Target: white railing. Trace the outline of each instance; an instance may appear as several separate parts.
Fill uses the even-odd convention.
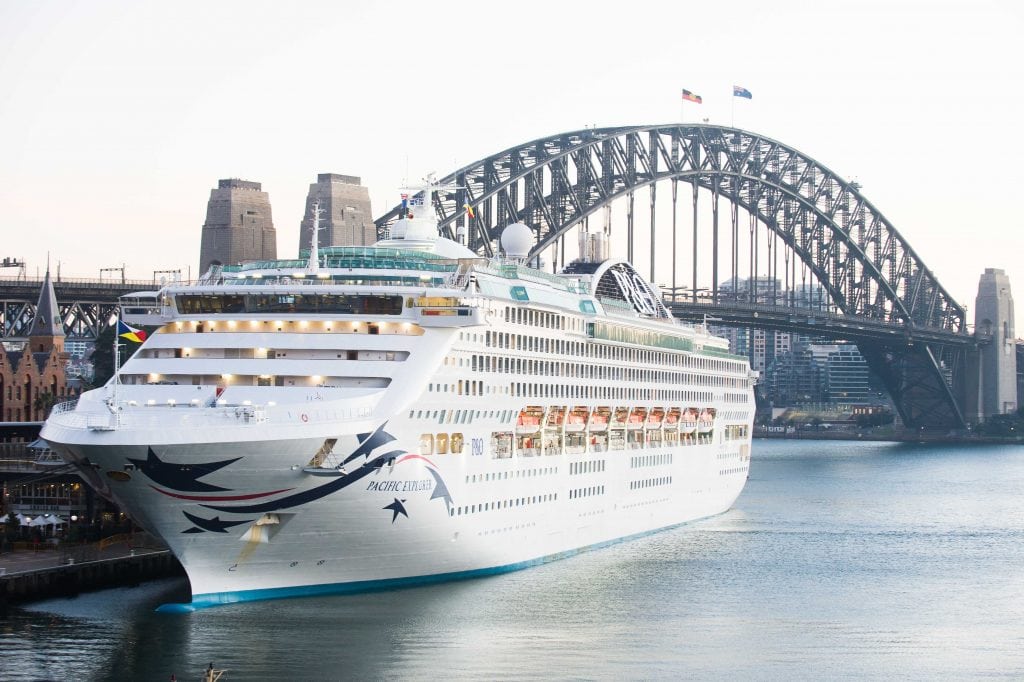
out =
[[[56,415],[74,411],[77,405],[78,401],[76,398],[75,400],[67,401],[56,404],[52,407],[51,415]]]
[[[268,421],[267,407],[252,405],[230,406],[221,406],[213,408],[195,408],[187,406],[176,406],[158,405],[123,408],[114,413],[103,411],[88,412],[63,410],[59,414],[55,409],[50,418],[56,423],[66,427],[95,430],[114,430],[123,428],[190,426],[217,426],[226,422],[241,424],[259,424]]]
[[[97,431],[125,429],[162,429],[260,425],[272,420],[283,425],[302,425],[327,422],[336,423],[367,419],[372,413],[372,407],[365,405],[324,405],[313,402],[271,406],[263,405],[227,405],[207,406],[180,404],[129,405],[122,402],[115,413],[105,410],[81,411],[66,411],[58,415],[51,415],[51,421],[64,427]]]

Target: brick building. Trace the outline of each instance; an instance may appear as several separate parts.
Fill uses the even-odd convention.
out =
[[[53,286],[47,270],[27,342],[17,351],[5,346],[0,354],[0,422],[43,421],[52,405],[70,398],[65,371],[65,366],[69,358],[64,348],[65,337]]]

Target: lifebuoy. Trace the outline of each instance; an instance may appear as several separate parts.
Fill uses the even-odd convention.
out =
[[[301,421],[304,422],[308,422],[308,418],[307,414],[303,413],[300,416]]]

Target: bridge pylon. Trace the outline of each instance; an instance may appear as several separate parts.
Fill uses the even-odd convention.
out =
[[[1016,347],[1014,323],[1014,309],[1009,279],[1002,269],[988,268],[981,275],[975,305],[975,333],[980,340],[986,340],[969,359],[968,382],[966,386],[964,402],[968,421],[975,422],[983,421],[995,415],[1012,413],[1017,410],[1016,363]]]

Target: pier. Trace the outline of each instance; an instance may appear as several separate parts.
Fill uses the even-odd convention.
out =
[[[115,587],[135,586],[146,580],[185,575],[181,567],[168,549],[135,547],[120,543],[101,542],[85,545],[48,549],[17,548],[0,554],[0,608],[13,604],[49,598],[73,596],[82,592]]]

